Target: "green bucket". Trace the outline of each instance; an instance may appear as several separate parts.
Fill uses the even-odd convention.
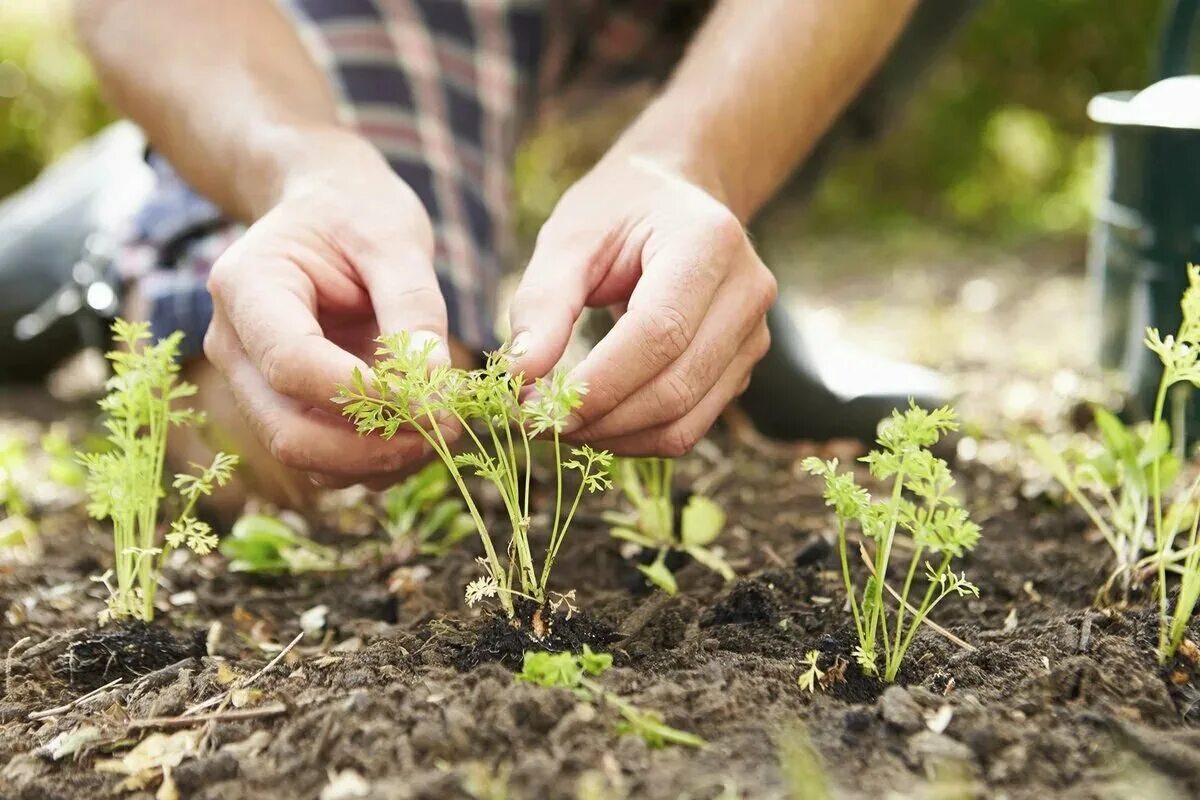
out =
[[[1131,392],[1130,416],[1145,419],[1151,412],[1162,369],[1156,356],[1143,346],[1144,329],[1151,325],[1166,334],[1177,331],[1181,318],[1179,302],[1187,283],[1186,264],[1200,261],[1200,125],[1196,122],[1200,109],[1193,109],[1189,120],[1172,108],[1141,101],[1133,91],[1100,94],[1089,103],[1088,114],[1102,129],[1102,178],[1088,260],[1089,275],[1099,294],[1101,332],[1100,357],[1103,366],[1123,372]],[[1159,80],[1184,76],[1189,72],[1190,44],[1200,8],[1200,0],[1175,0],[1163,29],[1157,74]],[[1200,415],[1196,404],[1189,399],[1188,430],[1192,438],[1200,434]]]

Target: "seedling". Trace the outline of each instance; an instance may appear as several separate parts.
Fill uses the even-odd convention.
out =
[[[1118,555],[1117,573],[1125,584],[1143,567],[1153,568],[1157,576],[1155,594],[1159,612],[1158,652],[1161,663],[1170,660],[1183,642],[1200,594],[1200,501],[1200,478],[1182,492],[1174,486],[1179,476],[1185,438],[1184,416],[1179,413],[1173,431],[1165,418],[1168,397],[1200,384],[1200,266],[1188,264],[1189,285],[1181,299],[1182,322],[1177,334],[1163,337],[1155,327],[1146,329],[1145,345],[1161,359],[1163,370],[1150,423],[1133,433],[1110,414],[1097,408],[1096,420],[1101,433],[1100,454],[1090,460],[1057,453],[1044,439],[1034,437],[1030,442],[1031,449],[1081,507]],[[1167,576],[1170,571],[1181,577],[1174,613],[1170,613]],[[1102,497],[1108,515],[1101,514],[1084,488]],[[1175,548],[1180,532],[1187,530],[1186,546]],[[1168,507],[1165,502],[1172,494],[1176,499]],[[1139,559],[1140,553],[1149,550],[1151,554]]]
[[[443,365],[430,367],[429,361],[435,342],[415,348],[408,333],[380,338],[379,360],[366,376],[356,369],[349,387],[341,387],[336,399],[362,435],[375,432],[389,439],[402,430],[418,433],[442,461],[459,490],[484,547],[486,575],[468,584],[465,595],[469,606],[495,596],[510,619],[516,618],[515,598],[524,598],[541,607],[547,603],[550,573],[584,493],[608,489],[611,454],[584,445],[564,455],[560,437],[571,411],[580,406],[586,387],[559,370],[527,387],[523,375],[510,375],[507,347],[489,355],[485,367],[468,372]],[[552,438],[555,470],[555,505],[547,544],[539,565],[535,560],[529,535],[532,438],[543,435]],[[510,531],[506,565],[466,483],[463,470],[469,470],[495,486],[503,502]],[[444,425],[459,426],[466,435],[467,451],[456,456],[443,432]],[[572,499],[565,495],[565,472],[578,471],[580,480]],[[526,388],[533,390],[523,402],[520,397]]]
[[[29,515],[29,506],[22,487],[20,476],[26,469],[28,458],[24,443],[15,436],[0,440],[0,511],[4,512],[0,520],[0,551],[5,559],[24,560],[36,559],[40,554],[40,542],[36,526]]]
[[[976,546],[981,531],[951,493],[955,483],[946,463],[928,450],[947,432],[958,429],[955,414],[948,406],[929,412],[911,403],[907,412],[894,411],[890,419],[881,424],[877,448],[863,458],[875,479],[892,482],[889,497],[876,501],[856,483],[852,473],[837,473],[838,462],[809,457],[803,463],[804,470],[825,479],[825,503],[835,509],[838,527],[837,535],[843,578],[859,641],[854,657],[867,675],[879,675],[878,656],[883,654],[883,680],[893,682],[920,626],[939,603],[949,595],[978,596],[978,588],[951,569],[951,562]],[[903,533],[911,537],[913,549],[902,586],[898,592],[887,583],[896,537]],[[853,523],[867,540],[861,548],[868,572],[858,590],[850,564],[846,534]],[[926,589],[915,606],[908,601],[922,566]],[[896,600],[895,608],[889,606],[889,597]]]
[[[331,571],[339,568],[336,551],[311,540],[277,517],[264,514],[250,514],[242,517],[235,523],[229,536],[221,541],[220,551],[229,561],[229,569],[234,572],[295,574],[317,571]]]
[[[1126,599],[1138,573],[1137,565],[1145,552],[1154,552],[1155,544],[1150,498],[1154,474],[1153,464],[1159,460],[1159,479],[1169,485],[1179,473],[1180,461],[1171,451],[1170,435],[1167,424],[1127,426],[1111,413],[1097,406],[1092,409],[1100,436],[1081,447],[1057,451],[1045,436],[1035,435],[1026,440],[1030,451],[1084,511],[1114,553],[1116,568],[1097,594],[1098,605],[1110,602],[1110,588],[1120,582],[1122,602]]]
[[[605,653],[595,653],[585,644],[582,655],[565,652],[528,652],[524,654],[522,671],[516,675],[516,679],[544,687],[570,689],[581,701],[607,704],[617,710],[623,720],[616,728],[619,734],[635,734],[642,737],[651,747],[659,748],[671,744],[702,747],[706,742],[698,736],[667,726],[658,712],[641,709],[605,689],[596,679],[612,666],[612,655]]]
[[[475,529],[473,520],[459,496],[447,496],[454,488],[450,473],[442,462],[433,462],[402,483],[387,490],[383,495],[384,527],[394,542],[410,547],[419,555],[438,557],[444,556],[460,541],[472,535]]]
[[[157,530],[160,500],[165,496],[163,481],[167,433],[171,427],[198,424],[203,417],[189,408],[174,408],[175,402],[194,394],[196,388],[179,379],[177,359],[182,334],[178,332],[152,345],[147,323],[131,323],[118,319],[112,329],[118,348],[107,355],[115,372],[107,384],[107,395],[98,403],[107,416],[104,422],[109,449],[100,453],[81,454],[78,458],[87,471],[86,491],[90,499],[87,510],[94,519],[110,519],[113,527],[115,586],[105,577],[111,596],[101,621],[131,617],[149,622],[153,619],[155,594],[162,565],[172,550],[183,546],[202,556],[215,548],[218,539],[209,525],[194,516],[198,500],[229,481],[238,457],[219,452],[209,467],[196,466],[198,473],[176,475],[172,485],[183,505],[160,544]]]
[[[819,668],[818,664],[821,654],[819,650],[809,650],[804,657],[802,664],[804,668],[798,679],[798,684],[801,689],[810,693],[815,693],[819,681],[824,678],[825,672]]]
[[[632,507],[630,512],[606,512],[604,518],[610,523],[613,536],[656,554],[653,563],[637,565],[649,582],[672,596],[678,592],[676,579],[666,564],[666,557],[672,551],[684,552],[709,569],[719,574],[728,582],[736,576],[728,564],[711,546],[725,527],[725,512],[714,500],[694,493],[680,513],[679,531],[675,531],[675,507],[672,491],[674,463],[671,459],[645,458],[639,459],[625,458],[618,460],[613,476],[615,484]]]

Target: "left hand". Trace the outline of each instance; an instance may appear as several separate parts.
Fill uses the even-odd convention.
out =
[[[752,366],[766,353],[770,340],[764,317],[777,296],[776,281],[755,252],[738,217],[712,191],[652,157],[614,150],[564,195],[538,235],[535,251],[510,306],[516,370],[535,378],[549,371],[565,351],[572,329],[585,306],[610,306],[618,317],[613,328],[572,373],[588,385],[588,394],[567,427],[567,439],[587,442],[623,455],[678,456],[688,451],[705,434],[725,407],[747,387]]]

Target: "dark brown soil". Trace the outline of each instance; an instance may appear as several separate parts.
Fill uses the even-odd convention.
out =
[[[978,649],[967,652],[928,629],[917,638],[896,686],[886,687],[849,664],[854,643],[818,485],[795,471],[797,454],[740,447],[726,466],[693,456],[682,480],[720,470],[712,492],[729,510],[728,556],[742,578],[730,586],[696,564],[679,570],[680,596],[629,592],[632,569],[591,515],[565,549],[556,586],[576,589],[580,614],[553,618],[551,647],[608,649],[617,665],[601,679],[607,688],[709,741],[707,748],[651,750],[642,740],[615,734],[616,712],[582,705],[571,693],[514,682],[511,672],[531,640],[494,612],[466,609],[462,589],[477,572],[471,547],[435,563],[409,565],[402,581],[385,566],[325,576],[255,578],[224,573],[218,556],[169,572],[167,594],[194,593],[195,601],[164,615],[164,628],[137,629],[136,639],[171,627],[181,638],[170,654],[157,640],[138,652],[161,650],[161,659],[129,667],[123,684],[80,707],[31,721],[28,714],[65,703],[120,674],[97,666],[83,682],[77,665],[115,647],[92,636],[54,645],[54,633],[90,625],[104,598],[88,577],[105,564],[105,535],[48,520],[43,564],[0,572],[0,597],[8,611],[0,652],[25,637],[52,645],[34,658],[10,657],[0,723],[0,798],[105,797],[122,778],[93,768],[110,750],[120,754],[146,733],[129,727],[131,720],[172,716],[225,690],[223,670],[246,679],[277,653],[260,643],[286,644],[298,633],[300,613],[324,604],[324,624],[256,682],[255,708],[282,701],[280,714],[211,724],[202,750],[172,771],[182,798],[318,798],[335,773],[352,770],[377,798],[801,798],[780,755],[803,724],[839,797],[932,796],[1034,798],[1188,798],[1200,794],[1200,696],[1196,665],[1185,658],[1163,669],[1154,660],[1155,616],[1140,597],[1128,610],[1098,611],[1088,607],[1108,565],[1103,542],[1088,541],[1082,516],[1022,495],[1020,481],[970,463],[959,465],[969,504],[984,528],[983,541],[962,566],[981,589],[981,598],[938,608],[937,621]],[[76,755],[53,762],[37,748],[82,724],[96,727],[99,735]],[[844,676],[812,695],[797,687],[802,655],[819,649],[821,669]],[[215,621],[223,628],[212,655],[189,661],[192,629],[207,632]],[[74,684],[60,668],[75,653]]]

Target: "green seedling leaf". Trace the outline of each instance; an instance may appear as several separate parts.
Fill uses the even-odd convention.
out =
[[[651,710],[643,710],[626,705],[618,709],[625,720],[617,725],[617,732],[622,735],[638,735],[652,748],[662,748],[669,744],[701,748],[707,744],[703,738],[667,725],[659,712]]]
[[[331,549],[318,544],[299,533],[277,517],[263,514],[245,515],[235,523],[230,536],[220,542],[220,553],[230,560],[229,569],[235,572],[268,573],[295,573],[333,570],[338,568],[336,553]]]
[[[736,578],[736,574],[730,565],[720,556],[711,550],[700,547],[690,547],[685,550],[692,558],[705,567],[717,573],[728,583]]]
[[[579,657],[580,664],[586,673],[593,676],[598,676],[611,668],[613,661],[612,655],[608,653],[595,653],[586,643],[583,647],[583,652]]]
[[[638,565],[638,569],[647,579],[653,585],[661,589],[669,595],[673,596],[677,594],[678,588],[674,575],[665,565],[661,557],[648,565]]]
[[[681,539],[685,548],[705,547],[713,542],[720,534],[725,526],[726,518],[724,510],[712,499],[699,495],[692,495],[682,512],[681,521]]]

